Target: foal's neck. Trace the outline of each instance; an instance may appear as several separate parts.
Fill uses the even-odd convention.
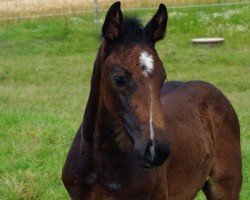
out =
[[[103,107],[99,106],[99,108],[96,120],[94,136],[94,149],[93,153],[94,165],[94,171],[96,174],[100,183],[109,191],[115,191],[133,186],[137,179],[140,180],[148,176],[148,172],[144,171],[139,164],[138,159],[136,154],[133,150],[133,144],[130,140],[127,135],[124,131],[122,125],[109,114]]]
[[[94,159],[96,163],[100,164],[104,167],[113,167],[118,165],[122,162],[128,162],[134,155],[133,151],[125,148],[122,143],[131,143],[128,138],[124,132],[122,125],[117,120],[113,118],[103,106],[99,106],[95,127],[94,138]],[[128,147],[129,145],[125,146]]]

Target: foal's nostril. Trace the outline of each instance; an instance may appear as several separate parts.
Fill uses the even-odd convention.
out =
[[[145,158],[144,163],[145,161],[144,166],[146,168],[150,168],[162,165],[169,156],[170,154],[170,148],[168,144],[159,144],[155,142],[150,142],[147,147],[145,151],[144,160]]]
[[[155,147],[154,143],[150,142],[145,151],[145,156],[146,160],[151,161],[149,162],[153,162],[155,158],[156,154],[155,151]]]
[[[156,157],[154,161],[154,164],[158,166],[162,165],[169,156],[170,154],[170,148],[168,144],[164,144],[166,145],[156,145],[155,151],[156,153]]]

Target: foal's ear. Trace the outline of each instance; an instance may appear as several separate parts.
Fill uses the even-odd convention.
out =
[[[121,33],[123,22],[123,16],[120,7],[121,3],[119,1],[115,3],[114,3],[109,9],[106,15],[105,21],[103,26],[102,29],[102,35],[107,43],[111,44],[116,41],[119,37]]]
[[[160,4],[158,10],[151,20],[148,23],[145,27],[144,29],[146,34],[152,42],[156,42],[159,40],[163,39],[166,31],[168,16],[167,9],[165,5],[164,4]]]

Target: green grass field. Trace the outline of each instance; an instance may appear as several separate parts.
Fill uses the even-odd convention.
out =
[[[0,199],[69,199],[61,181],[61,170],[70,145],[81,121],[89,90],[89,85],[92,67],[100,41],[100,25],[93,25],[93,15],[87,15],[6,22],[1,22],[0,27]],[[250,76],[250,8],[249,4],[235,6],[176,9],[169,9],[169,17],[168,32],[166,38],[157,45],[157,49],[168,73],[168,80],[204,80],[212,83],[222,90],[232,103],[238,114],[241,126],[241,137],[244,180],[240,199],[250,200]],[[225,37],[225,45],[209,47],[194,46],[189,42],[192,37]],[[127,12],[127,14],[139,15],[145,22],[153,15],[154,10]],[[205,199],[201,194],[197,199]],[[103,13],[100,18],[105,18]]]

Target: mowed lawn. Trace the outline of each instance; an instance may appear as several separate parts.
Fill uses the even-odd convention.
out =
[[[3,22],[0,25],[0,199],[69,199],[61,181],[61,170],[71,143],[81,121],[89,91],[89,83],[93,65],[100,40],[100,33],[101,25],[93,25],[93,14],[64,17]],[[203,80],[212,83],[222,90],[232,103],[238,114],[241,126],[241,137],[244,180],[240,199],[250,200],[250,76],[250,4],[229,6],[197,8],[169,9],[169,17],[168,32],[165,40],[158,43],[156,47],[167,71],[168,80]],[[218,46],[194,46],[189,42],[192,37],[225,37],[225,44]],[[129,14],[138,15],[146,23],[154,13],[153,9],[142,11],[125,12]],[[205,199],[201,194],[197,199]],[[100,18],[104,20],[104,12]]]

